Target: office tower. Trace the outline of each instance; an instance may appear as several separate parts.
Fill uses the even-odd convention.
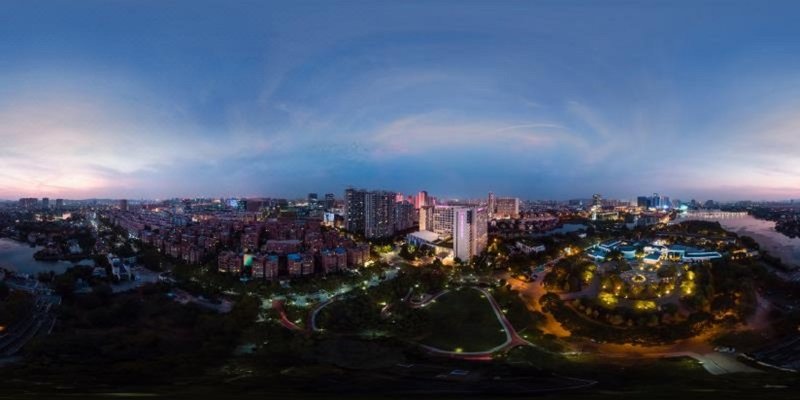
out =
[[[332,193],[328,193],[326,194],[325,195],[324,206],[326,210],[330,210],[334,208],[335,206],[335,195]]]
[[[519,218],[519,198],[496,198],[496,208],[495,217],[500,218]]]
[[[651,199],[651,202],[650,207],[655,208],[660,208],[661,206],[661,198],[659,194],[658,193],[654,193]]]

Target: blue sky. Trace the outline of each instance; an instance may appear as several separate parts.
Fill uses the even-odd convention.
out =
[[[301,196],[310,191],[339,193],[348,185],[412,192],[424,189],[443,196],[484,196],[487,191],[527,198],[575,198],[597,193],[624,199],[656,191],[685,199],[800,199],[800,87],[800,4],[789,2],[625,2],[317,1],[258,2],[6,1],[0,5],[0,198],[41,197]]]

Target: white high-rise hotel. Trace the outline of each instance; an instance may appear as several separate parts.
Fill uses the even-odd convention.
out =
[[[454,255],[462,260],[469,260],[478,255],[486,249],[488,242],[488,215],[486,207],[456,207],[453,213],[453,229],[452,233],[453,237]]]
[[[484,206],[437,206],[424,207],[420,209],[420,232],[409,235],[409,241],[417,244],[428,241],[431,236],[443,240],[451,238],[453,246],[453,256],[466,261],[478,255],[485,250],[488,244],[488,209]]]

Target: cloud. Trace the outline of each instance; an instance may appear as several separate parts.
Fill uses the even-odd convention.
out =
[[[80,77],[55,80],[51,77],[35,77],[15,86],[0,100],[0,140],[3,144],[0,160],[0,196],[8,197],[27,195],[92,195],[132,186],[137,175],[146,172],[161,172],[168,179],[170,166],[182,163],[204,163],[244,153],[264,152],[271,143],[258,132],[233,129],[217,133],[202,125],[196,116],[190,115],[163,96],[123,83],[79,87],[86,80]]]
[[[551,123],[522,123],[510,125],[501,121],[485,120],[475,120],[432,113],[404,117],[387,123],[380,127],[373,133],[364,135],[369,147],[374,149],[373,157],[381,159],[423,154],[439,154],[444,157],[449,157],[460,151],[512,152],[527,151],[541,151],[552,148],[566,141],[575,141],[576,137],[566,132],[561,126]]]

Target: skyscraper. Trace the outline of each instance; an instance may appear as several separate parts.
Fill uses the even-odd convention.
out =
[[[43,198],[42,199],[42,203],[41,205],[42,209],[49,209],[49,198],[45,197]]]
[[[489,192],[488,195],[488,203],[487,201],[488,206],[487,213],[490,218],[494,217],[495,211],[496,213],[496,198],[493,192]]]
[[[128,209],[128,200],[124,199],[120,199],[122,200],[119,200],[119,209],[123,211],[127,211]]]
[[[658,193],[654,193],[651,199],[650,207],[656,208],[660,208],[661,206],[661,198],[659,194]]]
[[[308,193],[307,201],[309,205],[316,205],[318,201],[318,194],[316,193]]]

